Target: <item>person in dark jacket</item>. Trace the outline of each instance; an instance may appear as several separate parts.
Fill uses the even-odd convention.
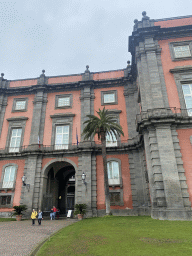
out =
[[[43,218],[43,214],[41,210],[40,209],[37,215],[38,219],[38,224],[41,225],[41,222]]]

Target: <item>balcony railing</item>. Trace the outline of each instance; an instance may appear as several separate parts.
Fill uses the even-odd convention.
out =
[[[84,141],[84,142],[76,143],[69,144],[51,145],[36,144],[32,145],[28,145],[15,148],[6,147],[4,148],[0,148],[0,154],[5,154],[9,153],[11,154],[15,153],[16,154],[25,153],[33,151],[46,152],[65,152],[84,149],[86,148],[99,149],[101,148],[101,142],[99,141]],[[139,143],[140,141],[140,135],[136,137],[131,139],[125,140],[118,140],[115,144],[107,145],[107,149],[114,148],[121,148],[131,146]]]

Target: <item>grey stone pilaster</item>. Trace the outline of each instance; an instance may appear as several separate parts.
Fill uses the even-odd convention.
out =
[[[157,147],[157,145],[156,136],[152,136],[153,132],[154,131],[149,131],[149,133],[146,131],[145,130],[144,137],[145,153],[146,155],[147,167],[149,183],[150,195],[152,207],[156,206],[157,204],[156,192],[154,178],[153,171],[153,167],[154,165],[157,170],[159,165],[159,161],[155,161],[155,160],[151,158],[151,150],[156,149]],[[152,166],[152,162],[153,160],[153,164]],[[165,197],[164,200],[165,202]]]
[[[38,137],[40,134],[40,128],[43,124],[42,123],[42,118],[46,118],[42,116],[42,113],[44,112],[45,115],[45,111],[43,111],[43,105],[44,99],[44,95],[43,91],[37,91],[36,95],[35,96],[34,103],[33,116],[31,129],[30,142],[31,145],[36,144],[38,144]],[[41,137],[43,133],[41,131]],[[43,138],[40,138],[41,142],[42,141],[41,139]]]
[[[138,94],[137,88],[135,84],[132,84],[128,83],[124,88],[124,93],[126,105],[127,122],[128,128],[129,139],[130,139],[137,136],[138,134],[138,132],[136,130],[136,121],[135,123],[136,116],[139,112],[139,107],[137,102]]]
[[[158,44],[158,42],[152,38],[145,38],[144,41],[139,43],[139,46],[136,47],[137,55],[138,78],[138,82],[141,96],[142,108],[143,111],[154,108],[163,108],[168,106],[168,98],[167,98],[165,82],[163,78],[162,64],[160,58],[161,50]]]
[[[6,97],[3,93],[1,96],[0,94],[0,135],[1,137],[1,133],[4,119],[6,109],[7,103],[7,95]]]
[[[93,217],[96,217],[97,215],[97,186],[96,169],[96,156],[94,155],[92,155],[91,164],[92,171],[91,172],[91,206],[93,214]]]
[[[42,143],[43,139],[44,128],[46,109],[47,97],[47,93],[44,93],[45,86],[48,82],[48,80],[44,73],[45,73],[45,70],[42,70],[42,73],[39,78],[37,82],[37,88],[35,98],[33,104],[34,102],[33,116],[31,128],[30,143],[31,145],[36,144],[38,144],[38,135],[40,139],[40,143]]]
[[[148,132],[144,133],[146,157],[150,188],[150,192],[152,204],[152,217],[157,218],[163,219],[182,220],[188,219],[189,217],[185,208],[185,207],[189,205],[187,190],[184,173],[183,173],[181,157],[176,130],[174,127],[171,129],[170,125],[160,124],[153,128],[148,128]]]
[[[83,131],[84,127],[83,123],[87,120],[87,115],[94,114],[94,91],[92,87],[91,89],[91,80],[90,83],[86,83],[81,91],[81,98],[80,96],[81,102],[81,134]],[[80,140],[83,141],[83,139]]]
[[[131,184],[132,194],[133,208],[138,207],[148,207],[149,200],[148,187],[146,178],[145,174],[145,170],[143,158],[143,151],[141,150],[134,150],[129,153],[129,154],[130,176],[131,174]]]
[[[3,93],[1,94],[0,95],[0,137],[1,135],[1,134],[4,118],[6,108],[7,104],[7,96]],[[9,87],[9,83],[5,78],[4,80],[4,75],[5,74],[1,73],[0,82],[0,88],[5,88]]]
[[[30,185],[30,187],[28,191],[27,186],[23,186],[22,190],[21,199],[21,204],[23,204],[27,205],[28,209],[27,211],[29,215],[32,210],[32,208],[38,209],[39,187],[39,179],[40,179],[39,175],[39,171],[41,168],[40,159],[38,159],[37,155],[33,155],[35,156],[29,156],[27,160],[26,161],[25,166],[24,173],[27,179],[25,183]],[[37,176],[36,174],[37,172]]]
[[[187,207],[191,208],[191,201],[190,203],[189,198],[188,187],[186,181],[185,171],[183,167],[182,155],[180,149],[179,141],[177,131],[175,126],[172,126],[171,129],[173,144],[176,161],[179,178],[181,189],[182,196],[183,200],[184,206]]]
[[[83,203],[87,205],[87,211],[86,216],[88,217],[92,217],[93,215],[93,209],[95,213],[95,200],[96,195],[95,186],[96,186],[95,182],[96,174],[94,169],[92,174],[92,160],[91,152],[82,152],[82,154],[79,158],[79,161],[78,170],[76,174],[76,188],[75,199],[75,203]],[[86,175],[86,179],[85,183],[82,183],[82,175],[83,171]],[[94,181],[93,186],[92,185],[92,181],[93,183]],[[96,160],[94,159],[93,159],[94,162]]]

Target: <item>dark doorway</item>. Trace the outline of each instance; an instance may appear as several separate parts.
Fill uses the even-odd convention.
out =
[[[54,204],[55,207],[60,210],[60,214],[67,214],[68,209],[69,210],[74,210],[75,198],[75,170],[73,166],[69,164],[68,166],[66,162],[64,162],[64,167],[60,166],[57,164],[53,164],[48,173],[47,178],[47,182],[46,189],[45,193],[43,197],[43,211],[46,212],[50,212],[50,211]]]
[[[67,167],[65,167],[58,171],[55,178],[57,179],[59,187],[58,192],[58,207],[60,211],[61,214],[66,214],[68,210],[74,210],[75,196],[75,171],[72,165]]]

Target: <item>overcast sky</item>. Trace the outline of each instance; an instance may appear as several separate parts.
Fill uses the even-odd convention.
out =
[[[123,0],[30,0],[0,1],[0,24],[1,28],[0,47],[0,73],[5,73],[4,78],[10,80],[16,79],[33,78],[38,77],[44,68],[46,76],[53,76],[83,73],[87,64],[90,66],[90,71],[94,72],[119,69],[126,67],[127,60],[131,59],[128,49],[128,36],[131,35],[135,19],[141,20],[142,16],[142,11],[146,11],[148,16],[152,19],[157,19],[181,16],[192,15],[192,0],[160,0],[162,1],[148,0],[143,1],[137,0],[133,1]]]

